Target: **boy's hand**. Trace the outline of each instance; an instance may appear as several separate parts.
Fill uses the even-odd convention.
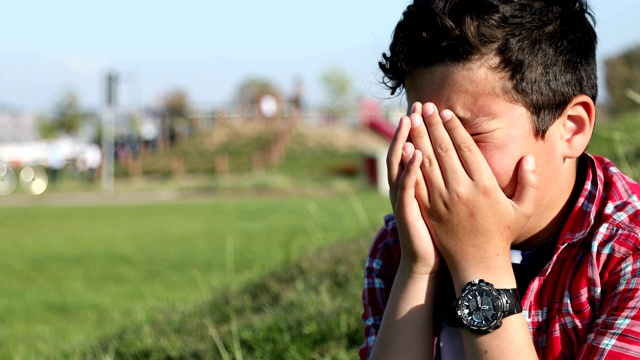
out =
[[[419,167],[422,162],[422,153],[415,150],[414,145],[406,141],[410,130],[410,119],[404,116],[401,120],[390,146],[387,156],[388,177],[390,188],[390,197],[396,221],[401,244],[401,266],[407,266],[413,275],[432,275],[437,272],[440,262],[440,256],[436,250],[423,217],[416,196],[426,196],[426,187]]]
[[[533,156],[526,156],[521,160],[517,171],[518,185],[514,196],[511,200],[505,196],[484,157],[471,137],[451,110],[438,111],[433,103],[427,103],[422,106],[422,114],[411,113],[412,128],[410,134],[414,147],[423,153],[421,168],[428,191],[418,193],[419,201],[437,247],[451,270],[458,291],[467,281],[483,277],[500,287],[500,275],[505,269],[510,270],[510,246],[525,226],[533,212],[538,183],[535,173],[535,165]]]

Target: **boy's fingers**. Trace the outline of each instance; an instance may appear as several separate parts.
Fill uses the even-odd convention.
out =
[[[387,167],[387,173],[389,189],[389,195],[392,207],[395,208],[397,199],[397,193],[398,189],[397,184],[399,180],[399,177],[403,170],[402,153],[402,148],[408,137],[410,129],[410,120],[404,115],[400,120],[388,150],[386,161]]]
[[[409,123],[410,123],[408,116],[403,116],[400,120],[389,148],[387,155],[388,182],[391,188],[398,181],[398,177],[402,170],[402,146],[406,143],[410,129]]]
[[[518,182],[516,190],[512,200],[517,206],[525,217],[530,217],[533,213],[538,186],[538,179],[536,173],[535,157],[528,155],[521,160],[518,171]]]
[[[426,186],[430,188],[441,188],[443,183],[442,176],[440,172],[440,168],[435,156],[430,137],[430,135],[426,127],[423,118],[431,116],[435,113],[435,104],[427,103],[421,106],[422,113],[420,114],[415,113],[410,115],[411,125],[411,139],[416,149],[421,151],[422,154],[421,167],[425,178]]]
[[[404,166],[404,171],[401,176],[399,185],[401,192],[398,196],[397,202],[400,209],[403,209],[403,203],[406,203],[408,201],[407,196],[407,192],[412,194],[409,196],[414,196],[414,189],[411,187],[408,188],[407,182],[410,176],[408,167],[410,162],[414,156],[415,149],[412,143],[407,142],[403,145],[402,152],[402,162]]]
[[[422,153],[418,150],[414,150],[400,179],[401,196],[399,200],[405,203],[415,200],[415,188],[416,180],[420,171],[420,164],[422,160]]]
[[[391,188],[394,188],[398,180],[403,168],[402,157],[402,148],[409,134],[410,128],[410,122],[407,116],[403,116],[400,120],[389,147],[386,160],[387,166],[387,170],[388,182]]]
[[[421,205],[427,205],[422,202],[428,202],[428,194],[426,185],[422,173],[417,173],[415,180],[415,197],[420,200]],[[403,150],[403,162],[406,167],[411,159],[415,150],[416,152],[414,145],[411,143],[405,143]]]
[[[415,113],[421,115],[422,113],[422,103],[418,102],[414,102],[411,109],[411,114]]]
[[[447,119],[443,118],[443,124],[448,133],[458,158],[469,178],[473,180],[480,180],[487,177],[489,169],[485,159],[472,137],[454,113],[449,110],[443,110],[442,112]]]
[[[411,159],[415,150],[414,146],[411,142],[406,142],[403,146],[402,152],[402,156],[403,164],[406,167],[408,163]]]
[[[443,110],[439,113],[435,112],[425,118],[425,124],[429,134],[434,154],[440,167],[440,171],[442,175],[445,187],[450,186],[452,181],[464,178],[464,169],[461,163],[450,135],[444,125],[444,121],[448,121],[455,115],[449,110]],[[428,104],[424,104],[426,109]],[[434,109],[436,105],[432,105]]]

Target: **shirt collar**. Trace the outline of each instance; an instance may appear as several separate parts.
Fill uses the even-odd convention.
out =
[[[583,188],[559,236],[559,246],[578,241],[587,235],[595,220],[599,206],[602,200],[602,195],[604,180],[603,170],[600,164],[596,161],[592,155],[585,153],[580,157],[579,163],[582,162],[579,166],[583,166],[586,172]],[[579,167],[577,171],[582,171]]]

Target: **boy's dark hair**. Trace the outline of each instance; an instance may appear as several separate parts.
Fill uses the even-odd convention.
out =
[[[379,66],[384,74],[383,82],[393,95],[404,88],[407,72],[412,69],[440,64],[460,64],[484,58],[496,57],[496,69],[504,74],[510,85],[506,92],[515,101],[526,107],[533,116],[535,135],[541,139],[575,96],[585,94],[595,101],[597,96],[596,33],[594,29],[595,20],[586,0],[415,0],[404,12],[394,31],[388,54],[383,53]]]

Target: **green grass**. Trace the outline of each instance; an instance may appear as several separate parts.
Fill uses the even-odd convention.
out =
[[[172,304],[187,309],[219,292],[237,288],[332,242],[365,235],[370,238],[389,208],[387,200],[376,193],[347,193],[338,196],[324,197],[209,200],[185,203],[177,202],[152,205],[0,208],[0,226],[3,237],[0,248],[0,358],[32,359],[55,356],[65,350],[93,342],[96,338],[130,325],[153,319],[156,311]]]
[[[587,151],[604,156],[610,159],[624,172],[636,180],[640,180],[640,112],[631,112],[619,116],[606,122],[597,122],[590,144]]]
[[[175,306],[163,308],[153,320],[134,324],[129,324],[115,334],[104,338],[89,346],[73,349],[63,356],[72,358],[95,359],[115,358],[121,359],[354,359],[363,340],[361,316],[362,306],[360,300],[364,260],[371,241],[371,235],[366,237],[333,243],[285,268],[271,273],[256,281],[252,281],[236,291],[214,293],[211,298],[188,308]]]
[[[250,173],[250,153],[266,147],[264,139],[248,134],[240,146],[211,141],[205,150],[177,147],[173,156],[185,156],[186,171],[203,174],[172,179],[161,177],[153,189],[170,187],[172,191],[196,190],[222,196],[218,199],[150,205],[115,206],[0,208],[0,275],[0,358],[24,359],[57,358],[86,359],[232,359],[331,359],[354,358],[362,336],[360,293],[364,258],[372,237],[390,206],[383,196],[361,190],[363,183],[358,177],[361,155],[356,151],[334,151],[326,147],[308,146],[306,140],[294,137],[280,167],[258,175]],[[588,151],[608,157],[635,179],[640,179],[640,114],[635,113],[598,124]],[[232,159],[231,175],[210,178],[212,156],[224,149]],[[117,185],[132,190],[147,188],[149,184],[132,182]],[[160,156],[147,165],[168,171]],[[74,191],[64,183],[57,192]],[[254,194],[263,194],[262,198],[248,198]],[[290,194],[279,199],[275,194]],[[231,194],[243,194],[235,200]]]

